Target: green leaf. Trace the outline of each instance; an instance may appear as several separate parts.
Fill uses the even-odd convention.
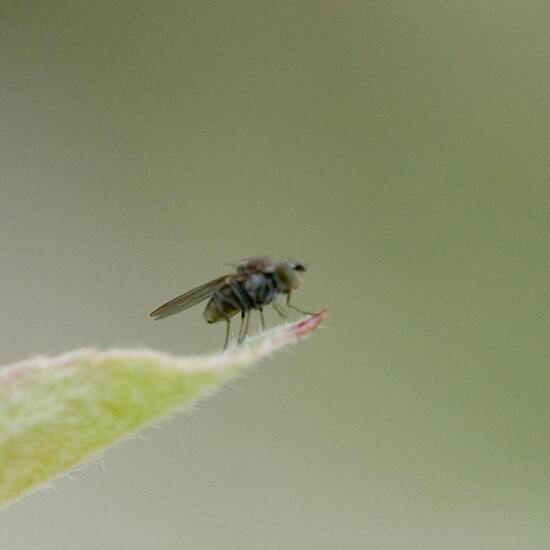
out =
[[[125,437],[213,391],[239,371],[278,349],[297,341],[314,330],[327,315],[327,308],[314,315],[293,323],[277,327],[258,336],[246,340],[243,345],[230,347],[226,352],[206,356],[178,357],[149,350],[77,350],[52,358],[39,357],[0,368],[0,507],[67,470]]]

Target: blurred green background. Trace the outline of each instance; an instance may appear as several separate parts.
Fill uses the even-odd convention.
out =
[[[200,308],[156,324],[146,315],[169,298],[226,270],[222,264],[257,254],[300,258],[311,267],[295,302],[305,308],[332,306],[327,329],[236,382],[171,424],[106,453],[104,470],[95,465],[1,512],[1,550],[106,549],[543,549],[550,545],[549,258],[550,4],[538,1],[188,2],[3,2],[0,6],[0,234],[2,363],[83,346],[148,346],[180,354],[212,351],[223,343],[223,327],[204,324]]]

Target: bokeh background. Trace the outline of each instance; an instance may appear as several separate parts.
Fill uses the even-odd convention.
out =
[[[550,6],[545,1],[474,1],[168,2],[3,2],[0,6],[0,234],[2,363],[83,346],[148,346],[180,354],[213,351],[223,342],[223,328],[205,325],[199,308],[157,324],[146,315],[163,301],[226,270],[225,264],[260,253],[303,259],[311,267],[295,302],[310,310],[330,303],[329,329],[268,362],[160,430],[153,430],[105,454],[102,468],[94,464],[1,512],[0,525],[2,550],[183,549],[542,549],[550,546],[549,258]]]

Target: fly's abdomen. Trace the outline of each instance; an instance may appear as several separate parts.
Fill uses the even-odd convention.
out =
[[[244,311],[251,309],[250,298],[244,295],[239,283],[236,281],[226,285],[214,293],[212,297],[208,302],[205,308],[203,315],[207,322],[214,323],[232,317],[240,311]]]

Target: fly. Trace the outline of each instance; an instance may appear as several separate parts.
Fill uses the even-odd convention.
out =
[[[301,262],[290,260],[274,261],[266,257],[250,258],[237,268],[235,273],[224,275],[189,291],[169,301],[152,312],[150,316],[157,320],[176,314],[208,299],[203,315],[207,323],[226,322],[225,350],[229,343],[231,331],[230,318],[241,312],[241,322],[237,342],[242,342],[248,333],[251,310],[259,310],[262,330],[265,328],[263,307],[271,304],[281,316],[287,317],[275,300],[279,294],[286,294],[286,303],[288,307],[306,315],[312,315],[296,307],[290,303],[291,294],[300,286],[306,268]]]

